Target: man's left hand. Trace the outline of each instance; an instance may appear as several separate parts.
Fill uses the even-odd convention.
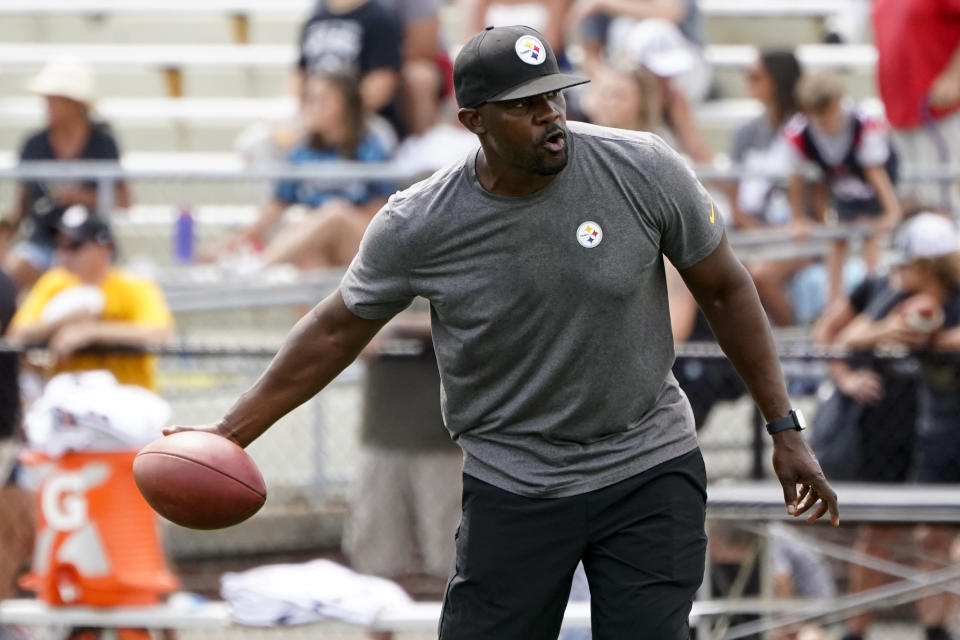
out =
[[[813,522],[829,511],[831,523],[835,526],[839,526],[839,511],[836,493],[829,484],[818,462],[800,432],[793,430],[787,430],[774,434],[773,467],[782,486],[787,512],[791,515],[797,517],[814,508],[807,518],[807,522]]]

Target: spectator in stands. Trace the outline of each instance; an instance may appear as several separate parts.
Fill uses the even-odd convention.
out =
[[[452,62],[439,35],[438,0],[379,0],[394,11],[403,25],[403,112],[407,135],[401,141],[393,156],[395,163],[412,173],[428,174],[457,160],[476,147],[475,138],[456,121],[456,110],[452,108]]]
[[[557,56],[562,67],[564,63],[564,48],[568,15],[572,0],[548,0],[536,2],[529,0],[461,0],[462,10],[466,17],[464,29],[466,34],[478,33],[488,26],[505,26],[521,24],[534,28],[545,36]]]
[[[33,541],[33,501],[31,496],[17,487],[14,482],[17,449],[15,437],[19,424],[21,412],[18,379],[18,353],[12,351],[0,353],[0,547],[3,551],[0,555],[0,600],[11,597],[15,592],[15,579],[29,556]],[[16,292],[13,282],[4,272],[0,271],[0,336],[5,335],[15,311]],[[6,638],[4,627],[0,624],[0,638]]]
[[[423,305],[394,319],[365,350],[366,370],[361,437],[361,460],[343,540],[344,550],[355,570],[394,579],[414,595],[441,596],[454,554],[453,535],[460,518],[462,456],[458,446],[449,438],[439,406],[440,377],[431,339],[429,309]]]
[[[879,119],[866,116],[845,100],[845,90],[842,80],[834,74],[822,72],[803,76],[797,86],[797,101],[802,113],[792,119],[785,129],[787,155],[791,170],[789,193],[794,231],[801,237],[808,233],[805,205],[806,179],[803,171],[808,164],[815,164],[823,173],[822,182],[829,187],[836,219],[841,222],[870,222],[874,230],[863,239],[863,256],[868,272],[875,273],[879,258],[879,247],[876,236],[892,229],[901,219],[901,207],[893,187],[897,174],[897,158],[891,148],[886,125]],[[844,239],[832,243],[827,259],[829,301],[842,296],[842,278],[847,244]],[[818,210],[815,214],[820,223],[831,222],[820,198]]]
[[[696,58],[675,26],[662,20],[649,19],[632,25],[628,38],[624,38],[618,50],[610,55],[608,63],[589,65],[591,76],[600,81],[585,88],[582,108],[587,118],[597,122],[611,118],[622,120],[618,113],[627,109],[611,104],[611,100],[623,98],[644,104],[639,110],[646,114],[647,125],[659,128],[658,133],[667,134],[672,146],[686,155],[696,164],[709,164],[713,162],[713,151],[702,136],[696,123],[693,106],[696,100],[691,100],[689,92],[682,84],[682,77],[694,68]]]
[[[133,355],[126,353],[77,353],[85,348],[99,346],[154,347],[163,345],[171,331],[172,319],[161,293],[156,284],[114,268],[115,242],[109,225],[83,205],[74,205],[65,211],[59,224],[56,238],[59,267],[50,270],[40,278],[26,297],[12,321],[8,339],[18,345],[46,345],[52,358],[51,375],[63,372],[108,369],[121,384],[136,384],[155,391],[155,357],[147,354]]]
[[[438,108],[442,98],[452,96],[452,62],[441,39],[439,13],[439,0],[378,0],[386,7],[392,11],[401,27],[402,53],[401,80],[403,122],[405,135],[422,136],[439,121]]]
[[[355,253],[367,224],[395,187],[391,184],[350,181],[335,185],[304,180],[284,180],[277,184],[272,198],[263,208],[258,220],[219,247],[201,254],[200,260],[213,260],[230,252],[250,247],[257,250],[265,245],[262,257],[266,265],[291,264],[301,269],[323,268],[348,264]],[[306,139],[289,153],[288,162],[295,165],[312,165],[342,161],[376,162],[387,161],[388,155],[381,140],[367,128],[358,85],[352,76],[341,74],[316,74],[306,80],[302,102],[302,115]],[[288,209],[296,204],[311,210],[303,219],[286,227],[268,243],[269,234],[278,226]]]
[[[770,542],[767,546],[767,560],[771,572],[773,596],[777,598],[806,598],[831,599],[837,596],[836,584],[825,560],[815,549],[794,543],[790,538],[792,527],[779,523],[769,523]],[[827,640],[827,635],[824,629],[818,625],[806,624],[794,632],[781,633],[775,636],[776,640]]]
[[[625,129],[653,132],[663,138],[673,147],[697,163],[711,163],[713,158],[713,152],[702,136],[687,102],[683,100],[664,82],[642,67],[629,71],[600,66],[584,93],[582,107],[589,120],[595,124]]]
[[[863,362],[834,360],[829,363],[829,374],[837,393],[860,405],[853,413],[856,419],[852,424],[840,411],[833,419],[817,419],[815,429],[857,429],[858,456],[844,456],[840,463],[848,468],[846,479],[867,482],[905,482],[908,478],[916,425],[917,391],[914,373],[900,361]],[[895,309],[909,294],[901,290],[895,273],[867,279],[855,288],[850,295],[833,302],[813,327],[813,336],[816,343],[835,346],[853,338],[864,349],[891,342],[916,342],[922,337],[908,331]],[[862,524],[857,527],[855,546],[858,550],[876,557],[888,557],[894,545],[904,542],[909,533],[903,527],[880,524]],[[883,573],[854,564],[849,567],[849,582],[851,591],[860,591],[881,585],[887,579]],[[873,621],[873,614],[867,613],[852,618],[848,624],[850,638],[862,637]],[[823,403],[818,411],[829,411]]]
[[[51,376],[64,372],[107,370],[122,384],[137,385],[156,391],[155,356],[144,353],[120,353],[107,351],[112,347],[129,348],[148,348],[162,346],[168,338],[172,324],[172,318],[159,288],[151,282],[113,267],[116,250],[113,234],[108,223],[85,206],[77,204],[66,209],[60,219],[56,237],[56,261],[60,264],[43,274],[26,296],[12,321],[9,336],[11,342],[20,345],[45,345],[51,358],[46,372]],[[74,628],[67,637],[76,639],[99,637],[99,633],[85,628]],[[147,630],[118,630],[118,638],[148,638]],[[104,347],[105,351],[84,353],[89,347]]]
[[[960,482],[958,434],[956,365],[927,362],[916,385],[909,377],[914,375],[907,362],[892,361],[859,368],[836,360],[831,365],[831,374],[840,390],[865,406],[856,428],[860,429],[862,461],[852,479],[873,482],[901,482],[912,478],[928,482]],[[916,295],[929,296],[944,310],[947,327],[960,325],[960,258],[957,232],[948,217],[924,211],[908,217],[895,237],[900,262],[888,278],[865,281],[848,300],[834,304],[814,329],[817,340],[857,350],[868,350],[880,345],[896,345],[915,349],[934,348],[960,348],[959,333],[954,330],[938,331],[935,325],[918,324],[908,311]],[[861,551],[882,557],[888,554],[891,544],[906,537],[902,528],[874,525],[859,527],[857,546]],[[946,638],[942,626],[950,621],[945,596],[935,596],[917,603],[921,618],[928,631],[927,638]],[[953,535],[952,529],[926,528],[920,541],[927,553],[946,562]],[[852,567],[850,581],[852,589],[858,591],[883,584],[887,576],[861,567]],[[862,640],[873,619],[869,613],[851,619],[846,640]]]
[[[49,62],[29,84],[30,91],[45,98],[47,110],[45,128],[28,137],[20,152],[20,162],[89,160],[118,161],[120,154],[117,143],[105,125],[95,122],[90,115],[95,96],[93,74],[88,66],[71,58],[57,58]],[[96,182],[67,180],[31,180],[18,185],[12,206],[6,216],[0,219],[0,256],[3,268],[11,277],[19,291],[25,291],[52,265],[57,227],[63,211],[72,205],[81,204],[93,208],[97,207],[98,193]],[[28,238],[8,250],[9,245],[24,219],[32,222],[32,230]],[[114,203],[123,208],[130,206],[130,195],[125,182],[117,182]]]
[[[885,107],[886,116],[892,127],[894,142],[905,163],[912,166],[943,166],[957,163],[957,151],[960,147],[960,23],[957,3],[938,0],[873,0],[873,22],[875,43],[878,55],[877,76],[879,93]],[[949,184],[924,181],[901,185],[902,191],[926,202],[936,203],[945,210],[951,210],[956,203],[955,190],[951,190]]]
[[[935,313],[929,314],[930,326],[922,326],[923,319],[912,318],[908,309],[901,310],[908,325],[920,323],[916,328],[928,337],[929,341],[922,344],[936,351],[960,351],[960,242],[954,222],[946,214],[923,212],[909,219],[898,233],[896,246],[901,264],[897,271],[900,287],[912,296],[925,296],[936,306]],[[920,389],[918,434],[913,475],[920,482],[960,482],[960,395],[958,385],[960,378],[956,359],[939,360],[934,358],[923,362]],[[904,306],[917,299],[912,297]]]
[[[847,460],[847,479],[868,482],[903,482],[907,481],[914,438],[917,393],[912,367],[897,361],[832,360],[829,364],[830,377],[838,392],[862,406],[859,420],[854,424],[837,425],[838,428],[856,428],[859,432],[860,460]],[[891,274],[866,279],[852,291],[850,295],[832,303],[814,325],[812,335],[816,343],[826,346],[845,346],[869,350],[881,344],[894,343],[917,346],[925,336],[906,327],[901,316],[893,311],[909,295],[900,288],[895,271]]]
[[[397,101],[401,84],[402,54],[402,27],[396,15],[375,0],[321,0],[302,28],[299,42],[300,54],[297,65],[298,88],[301,94],[306,78],[319,73],[351,75],[358,80],[363,110],[368,114],[378,113],[388,120],[397,132],[403,136],[404,128]]]
[[[731,137],[730,160],[745,172],[738,181],[730,183],[728,193],[734,226],[742,230],[761,229],[781,227],[789,223],[791,213],[786,191],[779,182],[789,174],[789,168],[783,161],[784,127],[796,113],[795,89],[801,74],[799,62],[790,50],[768,50],[762,52],[746,72],[747,94],[763,105],[763,112],[737,128]],[[810,258],[748,261],[745,265],[752,275],[764,307],[773,323],[782,326],[794,324],[803,315],[802,321],[811,319],[809,311],[797,314],[789,289],[791,279],[811,263]]]
[[[771,49],[761,52],[756,61],[747,68],[745,75],[748,96],[763,105],[763,112],[736,128],[732,136],[729,158],[747,173],[732,185],[730,197],[733,222],[738,229],[763,228],[782,225],[790,220],[790,211],[785,190],[778,185],[776,164],[782,161],[783,132],[785,126],[797,112],[795,94],[797,83],[801,76],[801,66],[792,51]],[[788,169],[781,167],[784,178]]]
[[[686,99],[693,104],[698,104],[704,99],[709,89],[711,74],[702,52],[705,41],[702,18],[697,0],[575,0],[569,13],[568,23],[578,31],[584,55],[583,69],[592,76],[599,66],[606,64],[617,66],[619,62],[629,59],[642,63],[659,76],[673,78],[673,85],[680,88]]]
[[[911,317],[911,311],[902,310],[907,323],[929,334],[929,346],[933,352],[951,352],[953,357],[946,359],[930,358],[922,360],[916,442],[912,473],[913,479],[920,483],[960,483],[960,360],[955,356],[960,349],[960,241],[955,224],[947,215],[921,213],[906,223],[898,235],[897,244],[903,264],[898,271],[901,287],[915,296],[927,296],[943,314],[934,316],[933,324],[923,326],[924,318]],[[956,525],[921,525],[915,531],[915,539],[924,552],[919,568],[930,571],[955,563],[950,554],[958,532]],[[951,638],[947,630],[954,622],[958,601],[956,595],[944,593],[918,601],[919,620],[927,628],[927,638],[942,640]],[[915,297],[903,304],[908,306]],[[942,318],[942,326],[936,328]]]

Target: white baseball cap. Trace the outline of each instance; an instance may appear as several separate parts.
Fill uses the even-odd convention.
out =
[[[27,86],[28,90],[35,94],[43,96],[55,96],[64,97],[91,106],[95,99],[95,93],[93,72],[89,65],[78,59],[66,56],[60,56],[49,61],[42,69],[38,75],[31,79]]]
[[[690,71],[695,66],[695,59],[689,44],[675,24],[666,20],[657,18],[650,18],[637,22],[626,35],[626,48],[631,59],[649,69],[653,74],[662,77],[673,77]]]
[[[901,226],[894,236],[893,242],[894,258],[896,264],[904,264],[919,259],[940,257],[960,250],[960,237],[956,226],[950,218],[940,214],[928,212],[921,212],[910,217]]]

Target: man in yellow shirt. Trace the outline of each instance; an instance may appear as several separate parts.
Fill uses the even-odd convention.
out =
[[[55,362],[50,375],[63,372],[102,369],[110,370],[119,382],[155,389],[155,358],[151,355],[110,352],[77,353],[87,347],[146,347],[162,345],[168,337],[172,326],[172,317],[158,287],[152,282],[123,272],[112,265],[116,246],[109,225],[82,205],[75,205],[64,212],[57,240],[57,256],[60,266],[45,273],[36,283],[13,318],[9,336],[11,342],[27,345],[47,345]]]

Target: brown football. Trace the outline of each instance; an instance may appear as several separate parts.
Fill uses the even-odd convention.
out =
[[[240,446],[228,439],[208,432],[196,431],[183,431],[161,438],[145,446],[136,456],[133,465],[134,478],[141,493],[153,509],[163,517],[181,526],[196,529],[215,529],[235,525],[247,519],[260,509],[266,498],[266,489],[262,475],[252,459]]]

